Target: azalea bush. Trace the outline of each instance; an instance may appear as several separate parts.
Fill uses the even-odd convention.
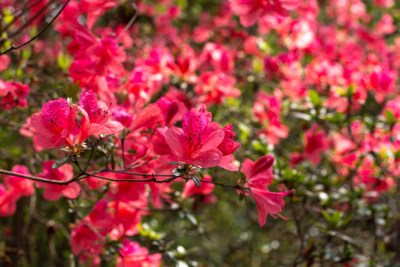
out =
[[[399,7],[393,0],[237,0],[221,1],[199,0],[46,0],[28,1],[6,0],[0,2],[0,260],[2,266],[351,266],[394,266],[400,262],[400,99],[397,79],[400,66]]]

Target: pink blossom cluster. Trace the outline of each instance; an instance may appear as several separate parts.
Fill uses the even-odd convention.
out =
[[[29,86],[25,84],[22,84],[18,82],[10,81],[5,82],[1,80],[0,81],[0,105],[2,109],[7,110],[13,109],[15,107],[27,108],[27,97],[29,93]]]

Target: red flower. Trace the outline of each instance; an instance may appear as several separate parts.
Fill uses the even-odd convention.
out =
[[[61,185],[53,184],[49,183],[37,182],[37,186],[44,188],[43,197],[48,200],[53,201],[57,200],[63,195],[68,198],[73,199],[77,198],[80,193],[80,189],[79,185],[75,182],[71,183],[67,185]],[[45,172],[39,174],[38,176],[45,178],[54,180],[59,181],[67,181],[73,179],[73,170],[72,165],[66,164],[57,169],[52,168],[54,161],[48,161],[43,164],[43,171]]]
[[[66,143],[68,146],[73,147],[73,143],[70,137],[70,134],[77,125],[75,121],[76,113],[76,106],[70,107],[69,102],[61,97],[57,100],[50,101],[44,104],[42,111],[36,113],[31,116],[30,125],[34,129],[34,134],[33,138],[35,145],[39,146],[45,149],[54,148]]]
[[[234,87],[236,80],[232,77],[225,74],[221,72],[220,73],[214,72],[207,72],[202,74],[199,83],[195,86],[194,90],[199,96],[199,102],[204,103],[212,103],[221,104],[225,98],[233,98],[237,97],[241,95],[241,91],[237,88]]]
[[[303,155],[306,159],[307,158],[315,165],[319,164],[321,160],[321,156],[323,151],[329,148],[327,140],[325,139],[325,135],[323,131],[319,129],[317,124],[315,124],[311,129],[306,132],[305,140],[306,138],[306,144]]]
[[[162,254],[158,253],[149,255],[149,251],[145,248],[141,247],[138,243],[129,241],[129,239],[124,239],[122,242],[123,247],[120,251],[120,255],[118,258],[118,267],[157,267],[161,265]]]
[[[93,91],[89,90],[86,90],[81,94],[79,102],[80,106],[78,108],[80,112],[84,115],[81,125],[80,131],[77,142],[80,146],[88,137],[93,135],[97,136],[100,134],[115,134],[123,129],[122,123],[115,121],[109,121],[111,114],[110,105],[107,105],[104,101],[99,101]]]
[[[290,10],[294,10],[301,4],[301,0],[230,0],[231,8],[233,12],[240,16],[240,21],[243,26],[248,27],[255,23],[263,16],[270,13],[275,13],[279,15],[288,15]]]
[[[199,110],[193,109],[184,115],[182,121],[182,129],[172,126],[165,133],[165,140],[171,150],[171,154],[177,161],[181,161],[193,165],[197,165],[206,168],[218,165],[223,155],[221,151],[217,148],[223,140],[225,135],[220,125],[214,122],[211,122],[211,114],[205,111],[204,107]]]
[[[182,193],[182,197],[186,198],[197,194],[208,195],[212,193],[214,189],[215,185],[211,183],[202,183],[200,187],[196,186],[193,180],[191,180],[186,183],[185,182],[184,188]],[[204,180],[208,181],[212,181],[212,179],[210,175],[205,175],[204,178]]]
[[[254,198],[256,202],[260,226],[262,227],[266,222],[267,215],[269,214],[272,216],[277,215],[285,219],[278,213],[282,211],[282,208],[285,204],[283,197],[288,194],[292,192],[293,190],[285,192],[271,192],[266,188],[273,180],[272,166],[274,159],[271,155],[267,155],[262,157],[255,162],[248,159],[246,159],[242,165],[241,171],[245,174],[247,181],[246,185],[251,189],[250,195]]]

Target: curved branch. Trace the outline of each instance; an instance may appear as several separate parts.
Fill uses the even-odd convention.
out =
[[[79,178],[83,176],[84,175],[79,175],[69,180],[65,181],[59,181],[45,178],[34,176],[22,174],[10,171],[0,169],[0,173],[13,176],[19,177],[35,181],[47,183],[62,185],[66,185],[77,180]]]
[[[0,56],[1,55],[8,53],[12,51],[20,48],[30,43],[35,40],[55,21],[65,8],[70,1],[71,0],[67,0],[65,4],[62,7],[52,19],[48,24],[33,37],[27,41],[21,44],[16,46],[13,43],[10,48],[2,52],[0,52]]]
[[[109,170],[105,169],[95,172],[91,173],[83,172],[69,180],[65,181],[59,181],[36,176],[22,174],[6,170],[0,169],[0,173],[12,176],[23,178],[34,181],[53,184],[62,185],[67,185],[73,182],[77,182],[86,178],[92,177],[113,182],[147,182],[164,183],[168,183],[173,181],[179,178],[186,180],[191,180],[191,178],[181,175],[177,176],[172,174],[168,175],[164,174],[153,174],[133,173],[124,171],[114,170]],[[117,179],[105,177],[97,174],[106,173],[104,172],[109,172],[125,174],[134,176],[153,177],[146,179]],[[229,188],[240,189],[247,189],[242,187],[239,185],[232,185],[220,183],[212,181],[201,180],[201,182],[210,183],[220,186]],[[169,177],[165,179],[157,179],[157,175],[159,177]]]

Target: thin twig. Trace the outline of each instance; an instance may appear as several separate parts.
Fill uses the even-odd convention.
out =
[[[38,38],[57,18],[62,12],[70,1],[71,0],[67,0],[60,10],[46,26],[41,30],[33,37],[29,40],[21,44],[16,46],[13,43],[10,48],[2,52],[0,52],[0,55],[8,53],[12,51],[20,48],[30,43]]]
[[[122,36],[132,25],[135,21],[138,15],[138,11],[137,7],[135,3],[133,3],[131,4],[135,12],[135,14],[133,16],[124,28],[119,34],[117,38],[116,37],[116,42],[118,42],[118,41]]]

